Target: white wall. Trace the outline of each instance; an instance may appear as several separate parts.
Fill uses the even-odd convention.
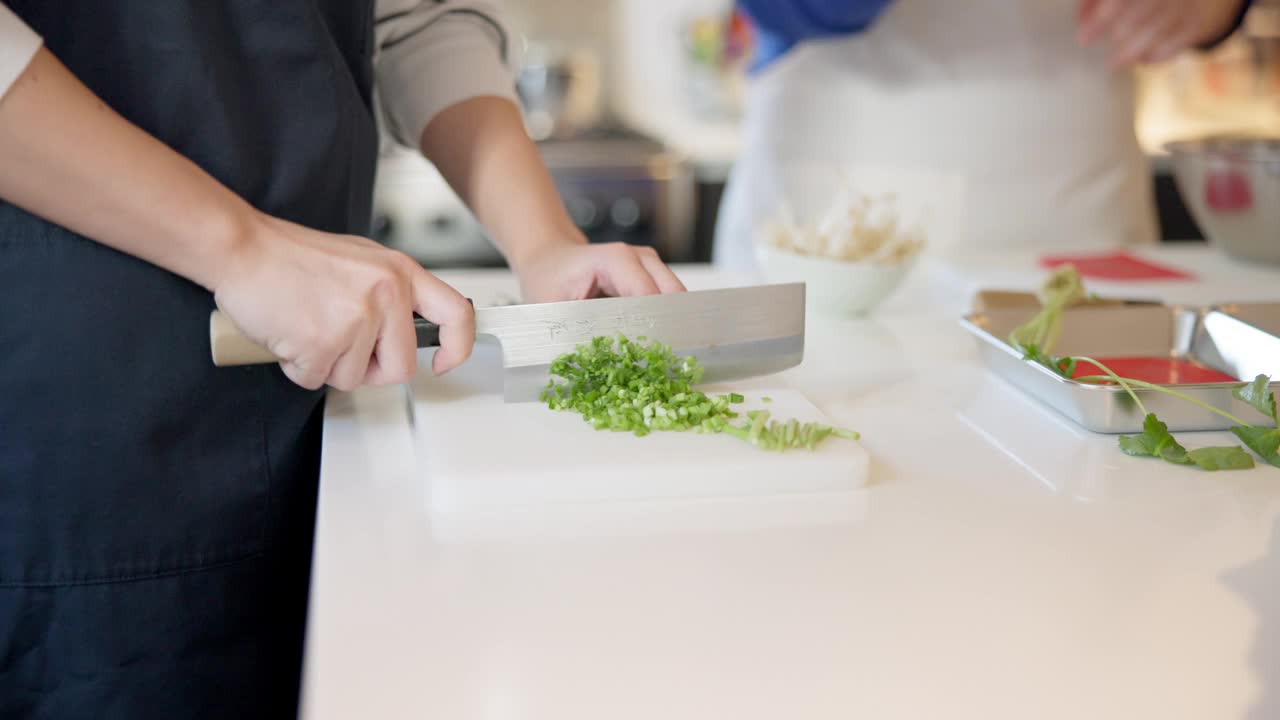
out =
[[[588,49],[596,54],[601,65],[601,85],[605,106],[626,124],[649,133],[690,154],[730,159],[736,150],[736,119],[730,116],[716,121],[694,111],[696,98],[705,99],[714,90],[705,77],[696,80],[686,63],[685,33],[689,22],[696,17],[722,15],[732,9],[732,0],[505,0],[515,28],[533,39],[563,50]]]
[[[612,98],[608,96],[613,86],[607,80],[613,71],[613,51],[614,41],[612,37],[614,4],[613,0],[503,0],[514,30],[525,35],[531,43],[541,45],[552,52],[567,53],[586,51],[593,54],[601,69],[601,89],[606,95],[605,104],[612,104]]]

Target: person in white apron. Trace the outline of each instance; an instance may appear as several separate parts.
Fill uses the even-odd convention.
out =
[[[857,192],[892,191],[909,204],[938,205],[947,219],[928,240],[933,251],[1107,247],[1154,242],[1158,237],[1149,163],[1135,138],[1133,77],[1121,68],[1135,62],[1162,60],[1188,47],[1219,42],[1238,26],[1249,3],[1240,0],[738,0],[759,31],[760,50],[777,58],[755,72],[748,91],[740,156],[731,174],[717,224],[714,259],[718,265],[746,271],[754,266],[754,241],[763,224],[778,219],[787,204],[831,202],[843,175]],[[882,186],[859,177],[893,178]]]

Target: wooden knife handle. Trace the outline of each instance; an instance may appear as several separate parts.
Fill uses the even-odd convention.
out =
[[[222,367],[275,363],[281,360],[265,347],[256,343],[245,336],[228,316],[220,311],[215,310],[211,313],[209,326],[211,354],[215,366]],[[439,347],[439,326],[416,315],[414,319],[417,344],[418,348]]]
[[[214,365],[220,367],[273,363],[280,361],[271,351],[246,337],[228,316],[220,311],[215,310],[211,313],[209,326],[211,353]]]

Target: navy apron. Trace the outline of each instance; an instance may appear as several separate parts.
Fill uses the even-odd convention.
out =
[[[207,331],[212,295],[178,276],[88,240],[0,201],[0,718],[284,718],[296,714],[318,471],[323,395],[293,386],[275,365],[221,370],[210,365]],[[323,231],[365,234],[369,222],[377,137],[371,108],[373,0],[8,0],[8,5],[44,37],[48,48],[113,109],[190,159],[259,209]]]

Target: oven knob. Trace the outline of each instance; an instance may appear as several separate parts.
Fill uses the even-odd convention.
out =
[[[389,215],[384,213],[379,212],[374,214],[370,231],[370,238],[382,244],[389,244],[395,232],[395,223]]]
[[[577,227],[582,230],[589,230],[598,225],[600,218],[600,213],[595,203],[588,199],[579,197],[566,199],[566,208],[571,218]]]
[[[610,218],[615,225],[622,229],[631,229],[639,222],[641,213],[639,205],[634,199],[625,197],[613,202],[610,208]]]
[[[457,232],[460,228],[462,224],[460,219],[449,213],[443,212],[427,217],[425,221],[426,228],[430,234],[434,236],[445,235],[451,235]]]

